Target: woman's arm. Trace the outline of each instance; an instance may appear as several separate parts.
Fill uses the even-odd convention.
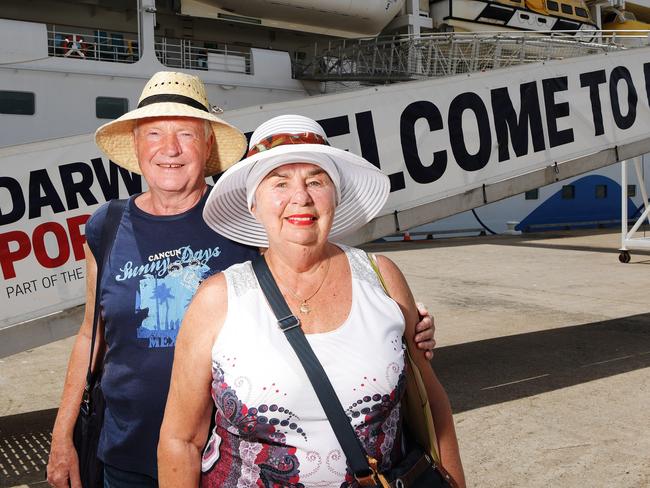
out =
[[[211,350],[227,313],[227,290],[225,278],[222,273],[206,280],[199,288],[187,311],[177,338],[170,387],[158,447],[158,471],[160,488],[198,487],[201,471],[201,453],[207,438],[212,408],[210,390],[212,378],[211,373]]]
[[[54,487],[62,487],[81,488],[77,454],[73,442],[73,430],[78,415],[83,390],[85,385],[90,349],[94,311],[97,265],[94,257],[87,244],[83,246],[86,258],[86,303],[84,317],[71,352],[68,364],[62,396],[52,434],[52,439],[47,469],[47,482]],[[103,350],[104,346],[103,324],[100,317],[98,327],[94,357],[97,362],[97,351]]]
[[[422,354],[414,354],[413,359],[422,373],[422,377],[425,384],[432,413],[438,441],[438,445],[441,462],[446,470],[451,474],[461,488],[465,487],[465,479],[450,405],[447,394],[437,378],[430,364]],[[402,273],[394,263],[384,256],[378,256],[378,266],[384,278],[389,294],[399,305],[404,315],[406,321],[405,336],[410,348],[414,348],[415,326],[418,321],[418,311],[409,287]]]

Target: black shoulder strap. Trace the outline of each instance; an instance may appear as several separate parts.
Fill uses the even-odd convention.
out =
[[[87,385],[91,383],[93,356],[97,333],[100,308],[100,287],[104,266],[107,262],[114,243],[118,228],[127,203],[129,199],[116,200],[110,201],[102,228],[98,255],[96,259],[97,266],[93,324],[89,362],[86,381]]]
[[[253,269],[269,304],[277,318],[279,327],[284,333],[299,359],[325,412],[338,441],[357,480],[366,480],[373,475],[363,448],[321,364],[313,351],[300,327],[300,321],[291,311],[281,293],[263,256],[258,256],[252,263]],[[361,486],[371,486],[366,483]]]

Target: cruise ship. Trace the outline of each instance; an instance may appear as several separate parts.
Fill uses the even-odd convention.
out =
[[[301,99],[326,93],[400,81],[400,77],[359,81],[353,76],[322,80],[300,75],[317,59],[322,64],[333,58],[314,54],[359,38],[385,38],[389,36],[425,36],[442,31],[551,31],[592,32],[597,28],[594,18],[615,12],[614,7],[603,9],[602,1],[592,13],[582,0],[545,1],[516,0],[484,1],[462,0],[357,0],[353,2],[304,0],[273,2],[261,0],[32,0],[25,2],[3,2],[0,6],[0,147],[87,133],[134,107],[143,84],[153,72],[163,69],[180,70],[197,73],[205,81],[212,102],[227,112],[239,108]],[[506,222],[519,221],[521,230],[541,229],[550,224],[605,225],[618,217],[610,200],[617,201],[618,168],[612,167],[574,182],[574,192],[556,184],[475,211],[482,222],[497,233],[506,229]],[[446,230],[478,226],[478,221],[473,214],[436,224]],[[563,206],[550,203],[563,191]],[[637,207],[642,202],[632,195]]]
[[[571,130],[563,127],[562,86],[543,84],[545,62],[558,61],[562,67],[585,54],[597,56],[632,53],[631,46],[647,46],[648,32],[603,32],[602,22],[626,18],[619,2],[585,2],[577,0],[435,0],[283,0],[28,0],[0,3],[0,233],[0,255],[4,284],[0,328],[81,303],[83,285],[46,287],[46,271],[65,268],[74,275],[83,257],[79,252],[84,220],[102,201],[142,190],[142,181],[107,162],[91,143],[95,128],[135,107],[144,82],[157,70],[182,70],[202,77],[214,108],[249,133],[264,117],[295,110],[320,120],[335,144],[360,153],[390,174],[392,193],[385,219],[363,237],[374,238],[407,232],[424,237],[485,232],[527,232],[580,227],[620,226],[622,200],[631,219],[643,212],[648,189],[641,183],[648,164],[636,145],[627,152],[635,157],[637,171],[622,183],[620,165],[610,163],[623,160],[632,139],[624,135],[619,142],[594,143],[594,152],[606,156],[586,158],[589,148],[561,153],[548,133],[539,138],[532,126],[553,125],[553,134],[561,139]],[[609,94],[618,129],[629,131],[636,113],[630,108],[646,98],[640,87],[632,98],[632,76],[603,62],[611,72]],[[493,101],[477,108],[478,95],[457,98],[457,116],[441,121],[438,108],[422,98],[435,91],[472,81],[491,89]],[[529,112],[531,130],[496,107],[495,100],[510,100],[513,113],[524,104],[525,79],[531,68],[540,70],[540,107],[547,112],[544,125]],[[470,113],[476,118],[478,138],[459,142],[451,126],[464,123]],[[582,95],[592,98],[592,110],[585,117],[597,121],[594,102],[601,81],[583,81]],[[503,151],[518,123],[532,143]],[[507,168],[500,174],[482,177],[484,148],[495,162],[487,166]],[[516,173],[515,154],[522,159],[539,157],[529,174]],[[396,154],[378,135],[392,132],[402,137],[402,146]],[[498,83],[522,87],[520,103],[503,97],[509,89]],[[436,130],[449,124],[444,150],[437,150]],[[419,96],[395,112],[389,103],[412,94]],[[453,161],[464,171],[452,178],[445,170]],[[431,211],[432,200],[445,200],[454,203]],[[595,135],[575,132],[576,145]],[[49,158],[56,163],[46,171],[38,158]],[[567,173],[565,159],[583,162]],[[435,195],[428,192],[427,183],[440,183]],[[335,111],[344,106],[357,107],[346,115]],[[520,183],[503,184],[503,179],[516,176]],[[42,218],[51,218],[58,222],[45,228]],[[643,22],[643,8],[638,7],[635,18]],[[32,151],[35,156],[22,162],[21,155]],[[482,132],[481,118],[485,112],[487,132]],[[48,299],[35,299],[37,287]],[[504,130],[495,126],[497,114]]]

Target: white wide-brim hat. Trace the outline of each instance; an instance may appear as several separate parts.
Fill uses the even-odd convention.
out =
[[[216,140],[206,163],[205,176],[211,176],[224,171],[233,164],[240,160],[246,149],[246,138],[241,131],[212,113],[203,82],[196,76],[178,72],[161,71],[153,75],[144,88],[140,97],[137,108],[98,128],[95,134],[96,145],[114,162],[132,172],[141,174],[135,150],[133,130],[137,120],[155,117],[188,117],[205,120],[210,123]]]
[[[231,167],[219,179],[212,190],[204,207],[203,218],[213,230],[234,241],[256,247],[268,247],[268,237],[262,224],[252,215],[247,198],[264,176],[277,167],[287,164],[299,162],[311,163],[322,167],[337,185],[338,201],[329,238],[335,240],[349,234],[374,218],[386,203],[390,190],[389,178],[367,160],[352,153],[328,145],[325,132],[317,122],[306,117],[295,115],[284,115],[273,118],[259,126],[251,137],[249,154],[254,153]],[[324,143],[289,142],[273,146],[278,138],[285,139],[287,134],[296,135],[296,140],[314,140],[314,135]],[[254,188],[250,188],[249,176],[253,170],[259,177],[255,178]],[[332,176],[333,167],[338,174]],[[247,193],[247,180],[249,185]]]

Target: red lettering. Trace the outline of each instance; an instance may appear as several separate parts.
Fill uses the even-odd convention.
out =
[[[21,231],[11,231],[6,233],[0,234],[0,265],[3,273],[4,279],[16,278],[16,274],[14,264],[15,262],[23,259],[29,255],[31,251],[31,245],[29,237],[27,234]],[[9,242],[16,242],[19,248],[12,252],[9,247]]]
[[[34,254],[39,264],[47,268],[54,268],[64,265],[70,258],[71,248],[76,261],[84,260],[85,256],[83,247],[86,241],[85,235],[81,230],[81,226],[85,225],[90,215],[84,214],[66,219],[67,230],[60,224],[56,222],[45,222],[35,228],[31,237],[23,231],[12,231],[0,234],[0,265],[4,279],[11,279],[16,277],[15,263],[29,256],[33,245]],[[50,248],[50,252],[57,253],[51,257],[48,253],[45,244],[45,238],[48,233],[53,233],[56,240],[57,250]],[[18,249],[10,250],[10,243],[16,243]]]
[[[85,235],[80,232],[80,227],[86,223],[90,216],[89,214],[86,214],[66,219],[69,234],[74,256],[76,261],[84,259],[85,257],[83,246],[86,241]]]
[[[55,268],[66,263],[70,256],[70,248],[65,228],[57,222],[46,222],[36,227],[33,232],[32,239],[35,255],[39,263],[46,268]],[[45,246],[45,234],[52,232],[56,238],[58,249],[58,255],[54,257],[50,257],[47,253]]]

